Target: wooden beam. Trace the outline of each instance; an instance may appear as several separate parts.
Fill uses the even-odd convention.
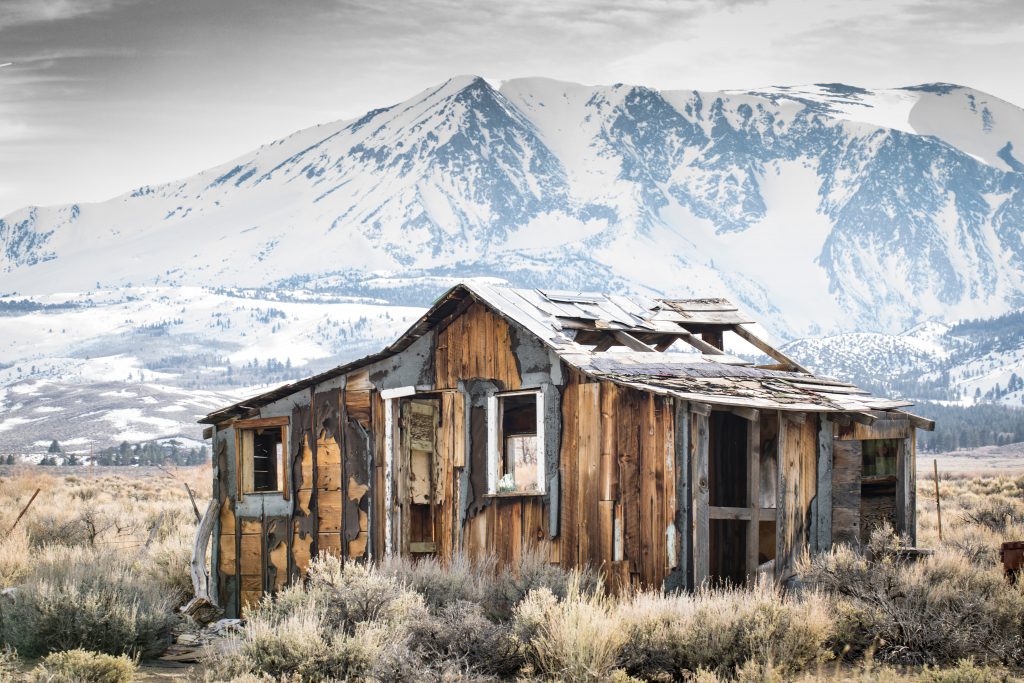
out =
[[[619,343],[635,351],[644,352],[656,352],[655,348],[644,343],[631,335],[627,332],[620,330],[616,330],[612,334]]]
[[[759,418],[759,411],[753,408],[739,407],[729,408],[729,412],[730,412],[748,421],[756,422]]]
[[[753,520],[755,509],[753,508],[717,506],[708,506],[708,518],[716,520],[744,521]],[[775,508],[763,508],[757,507],[756,514],[760,521],[774,521],[776,517],[776,512]]]
[[[798,363],[757,336],[743,325],[735,325],[732,329],[737,335],[773,359],[783,364],[792,366],[796,371],[805,373],[812,374],[810,370]]]
[[[701,339],[712,346],[724,351],[723,330],[719,329],[715,330],[710,330],[706,331],[701,334]]]
[[[691,412],[706,417],[710,416],[712,408],[710,404],[691,402],[690,407]]]
[[[724,351],[706,342],[692,333],[684,330],[679,335],[679,337],[703,353],[711,355],[723,355]]]
[[[807,414],[803,412],[787,411],[782,411],[782,415],[788,420],[796,424],[802,425],[806,422]]]
[[[202,436],[203,440],[211,440],[214,434],[214,429],[212,426],[208,426],[203,429]]]
[[[238,420],[234,424],[235,429],[247,429],[280,426],[287,426],[289,423],[289,417],[285,416],[279,417],[272,417],[256,419]]]
[[[906,415],[913,427],[927,431],[934,431],[936,424],[934,420],[926,418],[904,411],[897,411]]]
[[[861,412],[850,413],[851,419],[858,424],[873,425],[877,421],[876,417],[870,414]]]

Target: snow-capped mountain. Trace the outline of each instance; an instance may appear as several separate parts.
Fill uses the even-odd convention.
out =
[[[357,291],[388,273],[495,275],[522,284],[634,289],[671,294],[727,293],[789,337],[855,329],[893,333],[934,316],[944,320],[1001,314],[1023,300],[1024,111],[981,92],[948,84],[876,92],[837,84],[740,92],[664,92],[637,86],[592,87],[533,78],[505,82],[498,90],[478,77],[460,77],[355,120],[335,122],[301,131],[214,169],[165,185],[141,188],[103,203],[23,209],[0,220],[0,266],[5,290],[31,294],[127,284],[198,284],[261,287],[301,277],[308,283],[329,277],[341,288]]]
[[[142,187],[103,203],[24,208],[0,219],[0,450],[57,438],[102,446],[122,438],[195,437],[194,415],[259,383],[282,381],[364,354],[397,334],[438,293],[461,277],[493,277],[522,286],[730,296],[782,339],[799,339],[791,351],[817,369],[915,399],[1021,401],[1024,347],[987,348],[985,324],[1011,327],[1024,298],[1024,110],[974,89],[944,83],[873,91],[839,84],[718,92],[662,91],[631,85],[587,86],[531,77],[494,85],[472,76],[452,78],[401,103],[295,133],[210,170],[168,184]],[[197,392],[191,401],[175,398],[181,388]]]

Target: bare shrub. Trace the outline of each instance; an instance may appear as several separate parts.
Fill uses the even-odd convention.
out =
[[[160,587],[140,574],[133,559],[108,553],[100,554],[85,548],[50,547],[36,551],[31,573],[19,587],[12,600],[0,606],[0,636],[23,656],[36,657],[52,651],[80,648],[113,654],[129,654],[135,656],[152,656],[162,651],[168,641],[172,621],[171,606]]]
[[[267,675],[274,678],[294,676],[303,681],[360,680],[366,677],[379,650],[377,630],[371,627],[358,628],[353,634],[332,633],[324,627],[324,614],[322,609],[312,608],[304,612],[295,613],[275,622],[253,617],[248,621],[244,632],[227,652],[212,650],[206,654],[206,680],[230,680],[247,675]]]
[[[466,557],[459,555],[444,566],[434,556],[414,561],[406,557],[390,558],[382,564],[380,571],[395,578],[400,583],[422,595],[428,608],[434,611],[458,601],[479,601],[482,582],[490,567],[474,566]]]
[[[626,634],[619,662],[630,674],[643,678],[679,678],[705,669],[725,674],[745,665],[789,675],[826,658],[832,625],[825,602],[814,593],[785,598],[774,584],[763,582],[752,589],[703,589],[692,595],[638,594],[621,608],[619,624]]]
[[[978,666],[972,659],[958,661],[953,667],[943,670],[926,667],[920,678],[921,683],[1008,683],[1012,680],[1016,680],[1005,669],[988,666]]]
[[[137,664],[127,656],[115,656],[79,649],[49,654],[45,657],[36,668],[31,671],[25,679],[30,683],[130,683],[134,678]]]
[[[31,563],[31,551],[27,534],[21,529],[16,529],[5,537],[0,537],[0,590],[17,585],[29,574]]]
[[[187,526],[181,526],[154,543],[146,549],[141,560],[143,574],[161,587],[175,607],[182,605],[191,597],[193,589],[190,570],[194,530]]]
[[[876,554],[874,559],[864,558],[845,546],[817,556],[804,564],[804,579],[841,600],[841,613],[848,616],[840,625],[838,634],[849,642],[838,640],[834,646],[840,651],[846,646],[862,652],[867,641],[877,645],[877,656],[885,660],[912,663],[950,663],[973,655],[985,661],[1015,661],[1022,655],[1021,629],[1024,616],[1024,595],[1019,587],[1008,585],[996,567],[978,567],[954,551],[939,549],[933,556],[912,563],[896,555]]]
[[[467,669],[474,672],[499,676],[510,676],[518,672],[525,662],[520,642],[505,624],[497,624],[486,618],[479,604],[460,600],[444,606],[427,618],[411,623],[409,630],[409,646],[418,650],[426,660],[464,661]]]
[[[1005,530],[1008,525],[1021,523],[1024,519],[1024,506],[1018,501],[999,495],[993,495],[984,498],[970,509],[964,511],[962,515],[967,522],[996,531]]]
[[[547,546],[540,544],[524,551],[518,564],[484,575],[481,596],[487,615],[492,619],[504,621],[512,617],[515,607],[532,591],[545,588],[558,598],[568,597],[571,588],[583,595],[591,595],[599,589],[600,582],[598,574],[589,568],[569,572],[549,562]]]
[[[570,573],[565,598],[559,602],[549,588],[543,587],[530,592],[515,609],[516,631],[529,636],[525,653],[539,674],[552,679],[574,682],[606,680],[616,668],[616,663],[623,635],[616,622],[613,603],[602,590],[592,591],[585,590],[578,575]]]

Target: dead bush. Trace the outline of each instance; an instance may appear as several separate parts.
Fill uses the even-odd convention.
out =
[[[615,618],[614,604],[602,590],[586,591],[579,576],[570,572],[565,598],[559,601],[549,588],[542,587],[531,592],[515,607],[515,633],[526,636],[524,654],[533,665],[537,673],[546,678],[574,682],[607,680],[615,669],[623,634]]]
[[[107,553],[99,553],[87,548],[49,547],[36,551],[31,572],[18,588],[11,600],[0,603],[0,638],[25,657],[38,657],[53,651],[80,648],[117,655],[152,656],[162,651],[168,642],[173,616],[171,606],[162,588],[141,574],[138,565],[130,558]]]
[[[27,534],[21,529],[16,529],[5,537],[0,537],[0,590],[17,585],[29,574],[31,563],[31,551]]]
[[[79,649],[53,653],[45,657],[26,677],[27,683],[130,683],[134,678],[137,664],[127,656],[115,656]]]
[[[968,659],[959,661],[952,667],[945,670],[926,667],[920,677],[921,683],[1008,683],[1012,680],[1016,680],[1004,668],[987,666],[979,666],[972,660]]]
[[[867,642],[875,643],[878,658],[894,662],[943,664],[974,656],[984,661],[1019,661],[1022,653],[1021,629],[1024,618],[1024,595],[1019,587],[1008,585],[996,567],[976,567],[961,555],[947,549],[940,549],[932,556],[913,563],[893,554],[876,554],[874,559],[864,558],[845,546],[814,557],[804,565],[804,580],[838,599],[841,618],[835,644],[837,652],[848,646],[855,651],[863,651]]]
[[[569,593],[571,584],[582,595],[590,595],[597,591],[600,583],[597,573],[589,569],[568,572],[549,561],[547,548],[543,544],[526,549],[517,565],[503,568],[499,571],[483,575],[481,593],[481,598],[487,615],[493,620],[504,621],[511,618],[516,607],[530,592],[543,588],[548,590],[557,598],[565,598]]]
[[[824,601],[814,594],[784,598],[773,584],[762,583],[752,589],[704,589],[692,595],[639,594],[621,608],[619,622],[625,636],[618,663],[630,674],[645,679],[678,679],[705,670],[727,674],[744,665],[789,675],[825,659],[832,631],[831,616]]]
[[[480,598],[480,587],[490,567],[473,566],[465,556],[459,556],[444,566],[434,557],[426,558],[414,561],[406,557],[391,558],[381,565],[380,571],[395,578],[397,582],[419,593],[423,598],[428,608],[435,611],[458,601],[467,601],[478,602]]]
[[[999,495],[993,495],[981,499],[975,506],[962,512],[962,516],[968,523],[978,525],[994,531],[1003,531],[1010,525],[1024,523],[1024,506],[1018,501]]]
[[[411,647],[419,651],[425,660],[463,661],[469,671],[497,676],[510,676],[518,672],[525,663],[522,645],[505,624],[497,624],[486,618],[480,605],[475,603],[460,600],[446,605],[424,619],[411,623],[409,629],[409,642]]]

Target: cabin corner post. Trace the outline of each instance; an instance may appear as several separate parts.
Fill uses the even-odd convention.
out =
[[[692,541],[693,545],[693,587],[698,588],[707,582],[710,574],[710,528],[709,505],[710,501],[709,478],[709,411],[701,412],[691,408],[691,461],[692,473],[691,478],[693,513]]]
[[[393,507],[394,499],[393,468],[396,445],[395,440],[395,398],[384,398],[384,481],[383,502],[384,518],[383,523],[384,557],[389,558],[394,555],[393,528]]]
[[[833,424],[826,414],[821,414],[818,433],[817,480],[817,490],[815,500],[815,536],[812,540],[814,545],[811,549],[817,552],[826,552],[832,547],[832,508],[833,504],[832,489],[833,447]]]
[[[898,477],[897,504],[898,523],[900,532],[907,536],[911,546],[916,546],[916,429],[911,426],[909,435],[900,441],[897,456]]]
[[[750,511],[750,519],[747,525],[746,552],[746,568],[749,584],[756,584],[759,564],[760,534],[760,514],[761,510],[760,491],[760,452],[761,448],[760,425],[760,414],[756,412],[748,422],[747,437],[747,504]]]
[[[676,536],[680,541],[677,551],[676,565],[669,573],[664,583],[664,587],[669,590],[693,589],[693,510],[691,481],[690,440],[691,421],[687,402],[676,397],[673,401],[674,419],[673,450],[675,477],[674,481],[676,506],[673,523],[677,531]]]

